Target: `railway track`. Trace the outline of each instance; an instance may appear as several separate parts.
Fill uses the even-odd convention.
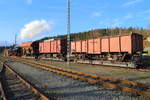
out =
[[[1,93],[2,96],[1,100],[48,100],[50,99],[36,89],[32,84],[31,86],[31,83],[27,81],[11,68],[10,66],[3,62],[1,62],[2,69],[0,74],[1,76],[1,83],[0,81]]]
[[[146,69],[142,68],[144,69],[138,68],[133,68],[127,67],[117,66],[107,65],[97,64],[101,66],[99,67],[105,67],[117,69],[119,68],[120,69],[125,69],[137,71],[142,72],[150,72],[150,69]],[[79,64],[83,64],[88,65],[88,64],[76,62]],[[98,65],[96,64],[91,64],[94,65]]]
[[[109,65],[95,64],[90,64],[92,65],[96,65],[94,66],[99,65],[99,67],[105,67],[117,69],[119,68],[120,69],[126,69],[135,71],[144,72],[150,72],[150,69],[145,68],[147,69],[142,68],[144,69],[140,68],[133,68],[127,67],[117,66]],[[90,65],[87,63],[75,62],[71,62],[73,65],[74,63],[77,64]],[[64,61],[58,60],[53,60],[56,61],[62,62]],[[28,59],[30,58],[26,58],[24,59]],[[43,59],[41,60],[45,60],[47,59]],[[49,59],[52,60],[54,59]],[[32,59],[33,59],[33,58],[32,57]]]
[[[135,82],[126,80],[122,80],[106,76],[96,75],[91,74],[87,73],[80,72],[75,70],[65,69],[57,67],[56,67],[49,65],[38,63],[34,61],[30,61],[28,60],[15,58],[15,60],[17,60],[19,62],[35,67],[43,69],[51,72],[56,73],[60,75],[66,76],[74,79],[77,79],[89,82],[90,83],[99,84],[97,85],[102,85],[102,86],[111,88],[121,90],[121,91],[133,94],[142,96],[146,98],[149,98],[150,100],[150,86],[147,86],[147,85]]]

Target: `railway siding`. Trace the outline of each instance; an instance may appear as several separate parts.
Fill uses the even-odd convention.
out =
[[[67,69],[65,68],[55,67],[51,65],[43,64],[35,62],[33,62],[26,60],[22,60],[33,64],[35,64],[49,68],[55,69],[61,71],[67,72],[71,73],[69,72],[76,74],[83,75],[89,77],[96,78],[97,79],[101,79],[106,81],[119,82],[119,83],[131,85],[145,88],[150,89],[150,86],[148,85],[146,85],[141,83],[125,80],[123,80],[111,77],[108,76],[98,75],[91,74],[82,72],[75,70]],[[26,64],[28,64],[27,62]]]
[[[109,67],[98,65],[82,64],[71,63],[69,67],[68,68],[65,62],[56,61],[46,60],[38,60],[40,61],[35,61],[38,62],[43,64],[52,65],[56,67],[71,69],[77,70],[82,72],[89,73],[97,75],[111,76],[119,79],[129,80],[133,81],[138,82],[149,85],[150,83],[150,73],[148,72],[143,71],[139,71],[135,69],[131,70],[133,69],[129,69],[119,68],[109,66]],[[36,60],[32,59],[28,59],[26,60],[34,61]],[[146,70],[144,69],[139,69],[142,70]]]
[[[6,97],[5,92],[4,94],[4,89],[2,85],[2,74],[0,74],[0,81],[1,79],[0,84],[0,100],[7,100]],[[2,73],[2,64],[4,63],[0,62],[0,73]]]
[[[10,60],[10,64],[12,65],[13,69],[18,70],[16,71],[20,73],[28,79],[34,82],[35,81],[36,86],[40,87],[41,88],[42,86],[43,91],[46,91],[43,93],[46,93],[51,96],[55,98],[60,98],[63,100],[69,99],[70,100],[91,100],[98,100],[102,99],[107,100],[112,100],[116,99],[121,100],[134,100],[132,99],[138,100],[136,99],[147,100],[141,96],[139,96],[135,95],[120,91],[116,89],[108,88],[104,87],[101,85],[91,84],[87,82],[83,82],[82,80],[75,80],[62,75],[57,75],[59,74],[49,72],[45,70],[40,69],[42,68],[31,67],[31,65],[24,64],[17,62],[14,60]],[[88,78],[89,79],[88,77],[84,77],[84,78]],[[93,80],[90,80],[93,82],[94,78]],[[77,79],[79,77],[78,75]],[[52,70],[55,71],[57,70]],[[80,76],[82,76],[81,74]]]
[[[3,67],[1,73],[1,82],[2,96],[3,100],[20,100],[18,99],[25,100],[29,99],[36,100],[49,100],[49,98],[48,98],[37,90],[37,89],[32,86],[31,83],[28,82],[16,72],[11,68],[10,67],[10,66],[5,63],[1,62],[3,65]]]
[[[101,85],[115,89],[118,89],[122,91],[131,93],[139,95],[150,98],[150,94],[149,92],[141,91],[143,90],[139,90],[138,91],[139,87],[146,88],[146,89],[150,89],[150,86],[149,86],[135,82],[125,80],[121,80],[110,77],[98,76],[90,74],[85,73],[72,70],[64,69],[60,68],[47,65],[38,63],[25,60],[18,60],[17,58],[17,60],[22,62],[22,63],[30,65],[44,69],[49,71],[52,72],[66,76],[76,79],[78,79],[86,81],[90,83],[100,84]],[[105,81],[109,81],[118,82],[116,83],[120,82],[120,84],[133,85],[133,86],[138,87],[138,89],[136,88],[136,89],[132,87],[133,88],[129,88],[132,86],[126,87],[128,86],[122,86],[114,84],[113,84],[110,82],[103,82]],[[86,76],[93,78],[98,78],[102,80],[105,80],[103,81],[92,79],[87,78],[83,77],[81,77],[84,76],[88,77]],[[79,76],[78,75],[81,75],[83,75],[81,76]],[[77,75],[75,74],[79,74]]]

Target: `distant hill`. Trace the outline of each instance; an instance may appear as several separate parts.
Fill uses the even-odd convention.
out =
[[[146,39],[149,35],[150,37],[150,30],[141,28],[136,28],[130,27],[128,28],[122,28],[106,29],[96,29],[83,32],[76,33],[72,33],[71,36],[71,40],[82,40],[86,39],[99,37],[104,36],[112,36],[122,34],[130,34],[132,32],[138,33],[142,35],[143,35],[144,39]],[[67,35],[60,35],[58,36],[50,37],[46,37],[39,40],[40,41],[41,41],[52,38],[59,38],[66,39],[67,37]]]
[[[150,47],[150,42],[149,42],[145,39],[148,39],[146,38],[150,36],[150,29],[136,28],[131,27],[127,28],[122,28],[106,29],[96,29],[83,32],[75,33],[71,33],[71,40],[82,40],[86,39],[99,37],[104,36],[112,36],[122,34],[130,34],[132,32],[138,33],[142,35],[143,35],[144,39],[144,47]],[[54,38],[59,39],[67,39],[67,35],[61,35],[57,36],[51,37],[46,37],[39,40],[36,41],[42,41],[48,39]]]

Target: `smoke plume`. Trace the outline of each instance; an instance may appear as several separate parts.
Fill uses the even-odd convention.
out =
[[[26,39],[32,39],[32,38],[37,36],[41,34],[45,31],[50,31],[52,29],[48,22],[44,20],[37,20],[33,21],[25,25],[24,26],[21,30],[19,37],[19,39],[23,40]]]

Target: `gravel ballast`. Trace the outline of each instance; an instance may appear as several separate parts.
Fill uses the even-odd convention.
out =
[[[63,76],[40,69],[27,65],[17,62],[13,61],[9,61],[9,63],[8,64],[12,66],[13,70],[14,69],[22,75],[28,80],[34,84],[42,91],[48,96],[53,99],[66,100],[144,100],[144,98],[134,95],[119,91],[120,90],[113,90],[109,88],[105,88],[101,86],[93,84],[89,84],[89,83],[78,80],[76,80]]]
[[[122,79],[138,82],[145,84],[150,85],[150,72],[142,72],[129,69],[111,68],[113,67],[103,67],[99,65],[82,64],[76,64],[71,63],[69,67],[66,64],[66,62],[55,61],[45,60],[38,60],[37,62],[45,64],[52,65],[58,67],[72,69],[77,70],[83,72],[99,75],[111,76],[112,77]],[[35,61],[35,59],[26,59],[28,60]]]

